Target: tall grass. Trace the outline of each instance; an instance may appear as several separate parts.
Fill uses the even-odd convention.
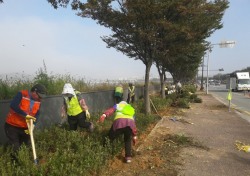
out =
[[[69,74],[63,74],[65,75],[48,73],[46,67],[44,63],[43,67],[39,68],[33,78],[22,73],[22,75],[18,75],[12,76],[11,77],[7,76],[4,78],[0,78],[0,100],[4,100],[11,99],[15,96],[18,91],[25,89],[30,90],[33,85],[37,83],[40,83],[44,85],[47,89],[47,94],[50,95],[57,95],[61,94],[63,87],[65,83],[71,83],[74,88],[81,92],[86,92],[102,90],[112,90],[118,83],[113,83],[111,81],[107,80],[103,83],[99,83],[88,81],[82,78],[78,78],[78,79],[75,78]],[[125,81],[119,83],[120,84],[124,85],[125,88],[129,84]]]

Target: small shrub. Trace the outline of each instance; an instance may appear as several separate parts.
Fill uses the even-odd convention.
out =
[[[194,99],[194,103],[202,103],[202,99],[198,97]]]
[[[176,105],[177,106],[181,108],[190,108],[189,101],[189,100],[185,98],[181,98],[177,100]]]
[[[193,103],[197,97],[197,95],[195,94],[191,94],[189,97],[191,103]]]
[[[196,92],[196,88],[195,85],[189,84],[188,85],[184,85],[182,88],[183,91],[192,92],[190,93],[195,93]]]
[[[166,96],[167,99],[171,99],[173,103],[174,102],[176,101],[178,97],[176,93],[176,92],[173,93]]]
[[[197,94],[191,94],[190,97],[190,99],[196,99],[197,98]]]
[[[183,90],[179,96],[181,98],[190,98],[190,92],[186,91],[188,90]]]
[[[157,110],[160,110],[165,108],[171,105],[172,104],[172,100],[170,99],[163,99],[159,97],[155,97],[151,99],[153,103]]]

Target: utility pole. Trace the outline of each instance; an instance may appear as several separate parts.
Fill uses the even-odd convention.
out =
[[[202,66],[202,71],[201,82],[201,86],[200,90],[203,91],[204,90],[204,86],[202,85],[204,84],[203,77],[204,63],[204,57],[203,55]]]
[[[212,47],[215,45],[219,45],[221,49],[222,48],[233,48],[236,42],[234,41],[222,41],[222,42],[214,44],[210,44],[209,49],[208,47],[208,51],[207,54],[208,52],[207,63],[207,79],[206,90],[206,94],[208,94],[208,79],[209,71],[208,73],[209,67],[209,54],[212,50]]]

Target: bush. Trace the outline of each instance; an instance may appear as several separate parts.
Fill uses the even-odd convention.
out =
[[[167,99],[163,99],[159,97],[155,97],[151,98],[152,101],[157,110],[161,110],[167,107],[171,106],[172,102],[173,102],[172,99],[166,98]]]
[[[173,93],[166,96],[167,99],[171,99],[172,102],[175,102],[176,101],[178,97],[176,93],[176,92]]]
[[[189,85],[184,85],[182,88],[183,91],[192,92],[190,93],[195,93],[196,92],[196,88],[195,85],[191,84],[187,84]]]
[[[179,96],[181,98],[190,98],[190,92],[189,91],[184,89]]]
[[[198,97],[194,99],[194,103],[202,103],[202,99]]]
[[[190,108],[189,101],[187,98],[181,98],[177,100],[176,105],[177,106],[181,108]]]

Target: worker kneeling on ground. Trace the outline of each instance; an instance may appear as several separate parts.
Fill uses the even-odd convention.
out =
[[[64,98],[64,103],[62,107],[62,111],[61,116],[63,117],[67,116],[66,115],[67,112],[68,121],[70,130],[77,130],[78,125],[79,127],[88,129],[91,132],[93,132],[94,127],[92,122],[87,122],[86,120],[87,118],[90,119],[90,114],[87,106],[84,99],[80,97],[80,92],[75,90],[70,83],[66,83],[63,88],[62,94]]]
[[[137,138],[136,135],[136,131],[137,133],[136,127],[135,120],[134,116],[135,112],[134,108],[131,105],[124,101],[121,101],[121,102],[106,110],[99,119],[98,122],[104,122],[105,118],[110,116],[114,113],[116,114],[115,115],[113,123],[109,131],[108,135],[111,142],[111,143],[120,135],[124,135],[125,153],[125,162],[127,163],[131,163],[132,151],[131,145],[132,141],[135,146]]]

